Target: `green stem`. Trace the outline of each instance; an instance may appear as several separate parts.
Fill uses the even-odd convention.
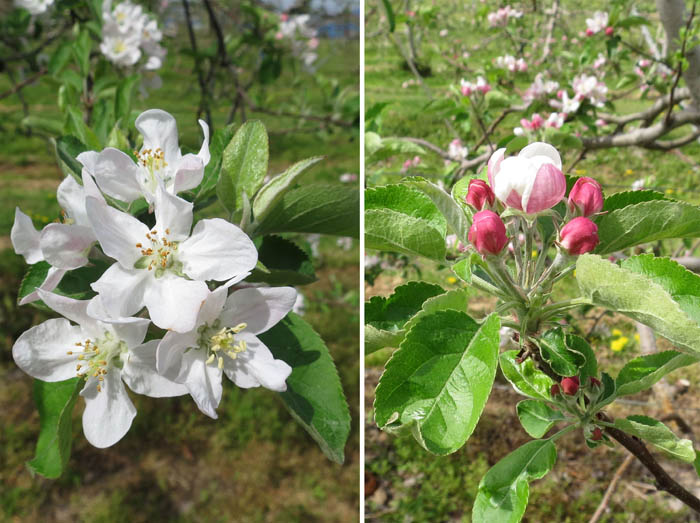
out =
[[[550,316],[559,312],[565,310],[569,308],[573,308],[585,304],[590,303],[588,299],[584,297],[576,298],[553,303],[542,308],[539,312],[539,316],[541,319],[545,319]]]
[[[549,438],[547,438],[553,442],[554,442],[564,435],[572,431],[577,428],[579,424],[578,423],[574,423],[574,424],[568,426],[553,435]]]
[[[472,285],[478,289],[498,297],[505,301],[507,301],[511,298],[499,289],[495,286],[487,282],[476,275],[472,275]]]

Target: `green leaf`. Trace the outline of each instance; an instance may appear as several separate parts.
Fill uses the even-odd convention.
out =
[[[554,382],[551,378],[535,367],[533,360],[529,358],[522,363],[517,363],[517,350],[503,352],[499,357],[499,361],[501,369],[504,375],[517,391],[524,395],[535,399],[550,400],[550,390]]]
[[[365,323],[374,327],[383,330],[398,330],[403,328],[404,324],[420,310],[427,299],[444,293],[443,289],[438,285],[425,282],[413,281],[397,287],[391,296],[387,297],[374,296],[365,305]]]
[[[233,138],[235,129],[235,124],[231,124],[223,128],[216,130],[210,142],[209,153],[210,151],[210,160],[205,169],[202,182],[200,183],[195,202],[200,203],[209,199],[213,191],[217,186],[220,175],[223,152],[226,147]]]
[[[76,160],[77,156],[81,153],[87,151],[88,147],[76,137],[68,135],[59,137],[55,141],[56,154],[61,168],[65,175],[72,175],[78,182],[82,184],[82,164]]]
[[[692,442],[687,439],[680,439],[665,425],[662,422],[646,416],[636,415],[621,419],[616,419],[614,425],[619,429],[627,433],[638,437],[650,443],[671,458],[690,463],[694,461],[696,457]]]
[[[651,327],[657,333],[675,344],[680,351],[693,355],[700,355],[700,325],[688,315],[670,292],[655,280],[661,281],[661,277],[652,279],[644,275],[616,265],[596,255],[584,254],[577,259],[576,278],[582,293],[595,304],[624,314]],[[653,268],[657,268],[656,264],[649,264]],[[631,267],[634,262],[629,262]]]
[[[619,21],[615,25],[615,27],[622,28],[628,28],[636,26],[645,25],[650,25],[650,21],[645,18],[646,17],[633,15]]]
[[[632,205],[648,201],[661,200],[666,200],[665,196],[660,192],[649,190],[641,190],[637,191],[629,191],[616,193],[610,196],[606,196],[604,200],[603,211],[608,212],[623,208]]]
[[[527,145],[528,145],[529,141],[526,136],[516,136],[507,143],[505,153],[508,154],[520,150]]]
[[[488,109],[496,109],[509,107],[511,104],[510,98],[504,93],[496,90],[492,90],[485,94],[485,98],[486,104]]]
[[[272,286],[295,285],[304,285],[316,281],[315,271],[308,254],[291,241],[278,236],[264,236],[258,250],[258,258],[264,267],[254,269],[246,281],[253,282],[264,282]]]
[[[416,177],[403,179],[402,183],[416,188],[428,196],[433,202],[442,215],[446,218],[447,224],[452,231],[457,235],[459,239],[466,242],[470,226],[470,222],[466,214],[453,198],[453,197],[438,186],[422,178]]]
[[[557,457],[555,444],[550,440],[534,440],[523,445],[502,459],[487,472],[480,482],[478,493],[472,511],[472,519],[474,523],[516,523],[520,521],[527,506],[529,495],[529,482],[544,477],[553,467]]]
[[[694,364],[700,361],[697,357],[670,350],[636,358],[628,362],[620,371],[615,381],[617,391],[616,396],[630,395],[648,389],[670,372],[682,367]]]
[[[582,354],[569,350],[566,343],[564,333],[561,327],[557,327],[544,333],[537,341],[540,347],[540,352],[542,357],[559,376],[577,376],[579,369],[586,362]]]
[[[25,297],[35,291],[46,279],[50,266],[46,261],[40,261],[40,262],[30,265],[22,280],[18,291],[17,302],[21,301]]]
[[[93,130],[89,128],[83,119],[82,113],[76,107],[68,106],[65,127],[67,133],[76,137],[83,143],[93,150],[98,150],[102,148],[99,140]]]
[[[583,358],[583,362],[580,367],[579,372],[580,381],[583,384],[587,383],[591,377],[596,378],[598,377],[597,359],[593,350],[586,340],[579,336],[567,334],[565,339],[568,350],[577,354],[580,354]]]
[[[526,432],[533,438],[542,438],[551,428],[555,422],[564,420],[565,416],[559,411],[554,409],[544,402],[532,399],[520,401],[517,405],[516,410],[521,423]]]
[[[90,71],[90,54],[92,45],[92,41],[89,32],[86,28],[83,28],[76,39],[73,43],[72,48],[76,62],[79,67],[80,72],[83,77],[87,77]]]
[[[359,237],[359,189],[349,186],[311,184],[293,189],[285,193],[282,198],[271,210],[263,221],[258,223],[255,230],[256,235],[285,232],[316,233],[343,236]]]
[[[596,220],[600,242],[595,251],[599,254],[606,254],[644,243],[671,238],[693,238],[700,237],[700,207],[683,202],[667,200],[653,200],[638,203],[614,210],[601,216]]]
[[[72,440],[72,413],[83,381],[77,377],[66,381],[49,383],[34,379],[34,398],[40,418],[40,431],[34,459],[26,463],[30,470],[48,478],[58,478],[62,473],[70,457]]]
[[[467,310],[470,293],[470,289],[453,289],[443,294],[429,298],[423,303],[420,311],[405,323],[404,329],[407,333],[423,316],[428,315],[440,310],[447,310],[449,309],[464,312]]]
[[[30,115],[22,119],[21,123],[23,127],[28,127],[37,130],[45,132],[50,135],[60,135],[63,131],[63,123],[55,119],[32,115]]]
[[[259,190],[253,203],[253,213],[256,221],[264,221],[265,218],[297,180],[298,177],[308,169],[325,158],[322,156],[317,156],[299,162],[293,165],[283,173],[273,178]]]
[[[395,29],[395,17],[393,9],[390,0],[382,0],[382,4],[384,8],[389,25],[389,33],[393,33]]]
[[[405,330],[390,331],[379,329],[371,325],[365,325],[363,330],[364,334],[365,350],[365,355],[371,354],[386,347],[392,347],[397,348],[403,340],[405,335]]]
[[[261,186],[267,173],[269,153],[268,136],[264,124],[256,120],[250,120],[243,124],[223,151],[221,171],[217,187],[217,194],[221,202],[228,211],[232,213],[241,208],[243,191],[252,198]]]
[[[495,375],[498,354],[500,321],[497,315],[491,315],[480,325],[465,313],[446,309],[424,316],[410,330],[386,367],[376,391],[375,412],[377,423],[381,428],[392,429],[410,425],[417,440],[430,452],[442,455],[454,452],[465,443],[473,431],[489,396]]]
[[[406,185],[400,184],[367,189],[365,193],[365,211],[364,220],[366,248],[400,252],[444,261],[445,249],[446,221],[431,199],[420,191]]]
[[[57,74],[67,65],[71,58],[73,43],[72,41],[64,40],[57,47],[52,54],[49,60],[47,69],[49,74],[53,76]]]
[[[131,75],[120,81],[117,87],[115,99],[114,113],[117,120],[121,119],[126,126],[131,110],[131,103],[134,89],[140,79],[139,75]]]
[[[318,444],[328,458],[338,463],[344,462],[344,448],[350,432],[350,415],[339,377],[331,356],[324,342],[308,323],[294,313],[290,313],[283,320],[266,332],[258,335],[262,342],[269,347],[275,358],[281,359],[290,365],[293,370],[287,381],[287,390],[279,394],[295,420],[300,423]]]

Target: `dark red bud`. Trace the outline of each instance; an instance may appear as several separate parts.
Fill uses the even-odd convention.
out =
[[[495,195],[488,183],[483,180],[477,179],[472,179],[469,183],[468,192],[465,198],[467,204],[471,205],[478,211],[483,209],[486,205],[491,206],[494,204],[495,199]]]
[[[568,200],[569,206],[572,210],[579,209],[583,216],[587,217],[601,211],[603,207],[603,196],[601,187],[599,183],[593,179],[588,177],[581,177],[576,182],[570,192]]]
[[[560,394],[560,386],[557,384],[553,384],[550,389],[550,394],[553,398],[554,397]]]
[[[591,386],[595,387],[599,387],[602,386],[602,382],[596,378],[591,376],[590,381]]]
[[[602,439],[603,435],[602,436],[602,431],[599,427],[595,427],[593,431],[592,432],[591,439],[594,441],[598,441]]]
[[[568,395],[575,395],[578,391],[580,384],[578,377],[565,377],[561,382],[561,387],[564,393]]]

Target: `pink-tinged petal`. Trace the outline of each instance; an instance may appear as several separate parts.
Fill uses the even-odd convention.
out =
[[[89,225],[85,207],[85,192],[82,186],[71,176],[66,176],[57,189],[57,199],[60,206],[66,213],[69,218],[81,225]]]
[[[28,264],[34,264],[44,260],[40,245],[40,233],[35,229],[31,219],[16,207],[15,212],[15,219],[11,230],[10,239],[16,253],[23,256]]]
[[[533,159],[538,156],[543,156],[549,159],[557,168],[561,170],[562,166],[561,158],[557,150],[552,145],[542,142],[535,142],[523,148],[517,156],[521,158],[528,158]]]
[[[499,200],[509,206],[522,210],[522,195],[530,190],[536,176],[537,171],[533,163],[529,160],[512,156],[505,159],[501,162],[499,171],[495,181],[494,193]],[[513,193],[514,191],[517,195],[517,202]]]
[[[177,166],[173,188],[173,193],[177,193],[197,187],[202,181],[204,173],[204,164],[198,156],[191,154],[186,154],[181,159]]]
[[[24,332],[16,341],[12,350],[13,359],[24,372],[35,378],[50,382],[63,381],[77,376],[77,355],[68,355],[68,352],[75,349],[75,343],[85,341],[84,333],[80,327],[71,325],[68,320],[63,318],[48,320]]]
[[[530,193],[528,199],[523,195],[524,210],[528,213],[536,213],[550,208],[557,204],[564,197],[566,190],[566,180],[563,174],[557,167],[550,163],[544,163],[539,169]]]
[[[519,210],[523,210],[522,207],[522,201],[520,195],[513,189],[508,196],[508,197],[504,203],[508,206]]]
[[[69,320],[75,322],[85,329],[90,330],[94,330],[97,325],[97,320],[87,314],[87,308],[90,300],[78,300],[42,290],[38,290],[39,297],[49,308],[63,316]]]
[[[165,230],[169,229],[168,238],[172,241],[182,241],[188,237],[191,229],[193,216],[193,204],[166,191],[161,184],[156,190],[155,207],[155,211],[156,223],[155,228],[161,237],[165,234]]]
[[[184,381],[187,373],[187,369],[183,367],[183,357],[187,349],[193,347],[197,347],[197,334],[194,330],[187,333],[179,333],[172,331],[168,331],[158,345],[156,355],[156,368],[158,373],[173,381],[180,382]]]
[[[209,163],[210,159],[209,145],[210,133],[208,124],[203,120],[199,119],[198,122],[202,129],[204,136],[203,142],[200,149],[199,153],[197,155],[202,161],[203,165],[205,166]]]
[[[225,371],[228,378],[241,388],[248,388],[262,386],[272,391],[282,392],[287,390],[286,380],[292,372],[292,368],[285,362],[274,357],[268,348],[256,336],[242,332],[238,337],[246,341],[247,347],[246,351],[239,354],[235,360],[225,357]]]
[[[135,121],[135,125],[137,129],[143,136],[143,149],[150,149],[154,151],[159,148],[164,152],[166,162],[172,165],[179,160],[180,154],[177,130],[177,126],[175,118],[167,112],[157,109],[151,109],[140,114]]]
[[[171,397],[185,395],[189,392],[186,386],[167,379],[156,372],[156,350],[160,340],[153,340],[129,350],[129,358],[123,369],[122,378],[132,391],[151,397]]]
[[[64,269],[59,269],[54,267],[50,267],[45,280],[37,289],[20,300],[19,305],[27,304],[40,299],[39,297],[38,290],[52,291],[56,288],[67,271]]]
[[[131,269],[142,256],[141,251],[135,244],[146,242],[146,234],[150,231],[145,225],[132,216],[109,206],[89,196],[86,200],[86,208],[96,236],[105,254],[115,259],[125,268]]]
[[[204,360],[203,351],[191,351],[186,353],[183,359],[183,365],[187,370],[184,382],[198,407],[203,413],[214,419],[218,418],[216,411],[221,399],[222,393],[222,376],[223,372],[215,364],[211,365],[207,365]]]
[[[144,296],[145,282],[151,275],[145,270],[128,270],[115,263],[95,282],[91,285],[92,289],[99,293],[101,297],[101,304],[111,317],[127,317],[133,315],[144,307]],[[91,301],[87,310],[91,316],[98,317],[101,311],[97,313],[96,304]]]
[[[503,160],[505,156],[506,148],[502,148],[495,151],[491,156],[488,162],[487,167],[487,173],[489,184],[493,189],[495,186],[495,178],[500,169],[500,165]]]
[[[241,323],[247,323],[245,331],[255,334],[261,333],[266,331],[286,316],[292,309],[296,300],[297,294],[296,290],[290,287],[281,287],[267,288],[262,287],[237,290],[228,297],[225,307],[220,316],[223,325],[233,327]]]
[[[138,181],[139,169],[130,156],[120,150],[113,148],[105,148],[99,155],[91,172],[100,188],[104,193],[112,197],[125,202],[131,202],[141,197],[142,193],[140,185]]]
[[[96,240],[92,228],[79,225],[71,225],[60,223],[51,223],[42,230],[40,240],[42,253],[45,260],[53,266],[58,268],[71,270],[84,266],[88,263],[87,255],[91,247]]]
[[[223,281],[245,272],[251,271],[257,263],[257,251],[252,241],[240,228],[222,219],[216,218],[202,220],[195,226],[191,237],[180,244],[178,258],[183,264],[183,271],[190,277],[197,280],[212,280]]]
[[[121,370],[111,365],[103,381],[98,383],[97,379],[90,379],[80,394],[85,398],[86,405],[83,415],[83,429],[86,439],[94,446],[98,448],[106,448],[116,443],[125,436],[131,426],[133,419],[136,415],[136,411],[121,380]],[[96,390],[100,383],[101,391]]]
[[[209,291],[207,285],[202,281],[193,281],[170,274],[166,274],[159,278],[147,278],[144,293],[144,301],[153,322],[158,327],[184,333],[194,329],[198,313],[203,301],[207,298]]]

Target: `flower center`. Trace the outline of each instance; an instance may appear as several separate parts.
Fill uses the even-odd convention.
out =
[[[158,179],[161,178],[167,182],[168,180],[164,174],[165,169],[168,165],[164,158],[164,151],[160,148],[156,148],[155,150],[149,149],[145,149],[140,152],[134,151],[139,163],[145,172],[143,183],[155,190]]]
[[[126,45],[124,41],[122,40],[117,40],[114,45],[114,50],[116,54],[120,54],[123,53],[126,49]]]
[[[218,318],[211,325],[205,324],[199,327],[198,349],[205,350],[207,355],[206,364],[212,364],[216,360],[219,369],[223,369],[224,363],[224,355],[235,360],[240,353],[244,352],[247,348],[246,340],[239,340],[236,344],[235,335],[243,330],[247,327],[247,323],[241,323],[232,328],[222,327]]]
[[[155,276],[158,277],[162,276],[166,270],[171,269],[175,272],[179,272],[181,264],[175,260],[175,256],[178,246],[177,242],[171,241],[168,238],[170,231],[167,227],[162,235],[159,237],[157,230],[153,230],[146,234],[146,243],[140,242],[134,245],[141,251],[142,257],[134,265],[135,268],[151,270],[155,270]]]
[[[122,356],[128,355],[128,349],[126,343],[117,339],[109,332],[105,331],[103,337],[96,341],[87,338],[84,342],[75,342],[76,349],[67,351],[67,355],[76,355],[79,362],[76,367],[76,375],[87,379],[94,378],[102,382],[112,364],[120,368],[124,366]],[[101,384],[97,384],[98,393],[102,391]]]

